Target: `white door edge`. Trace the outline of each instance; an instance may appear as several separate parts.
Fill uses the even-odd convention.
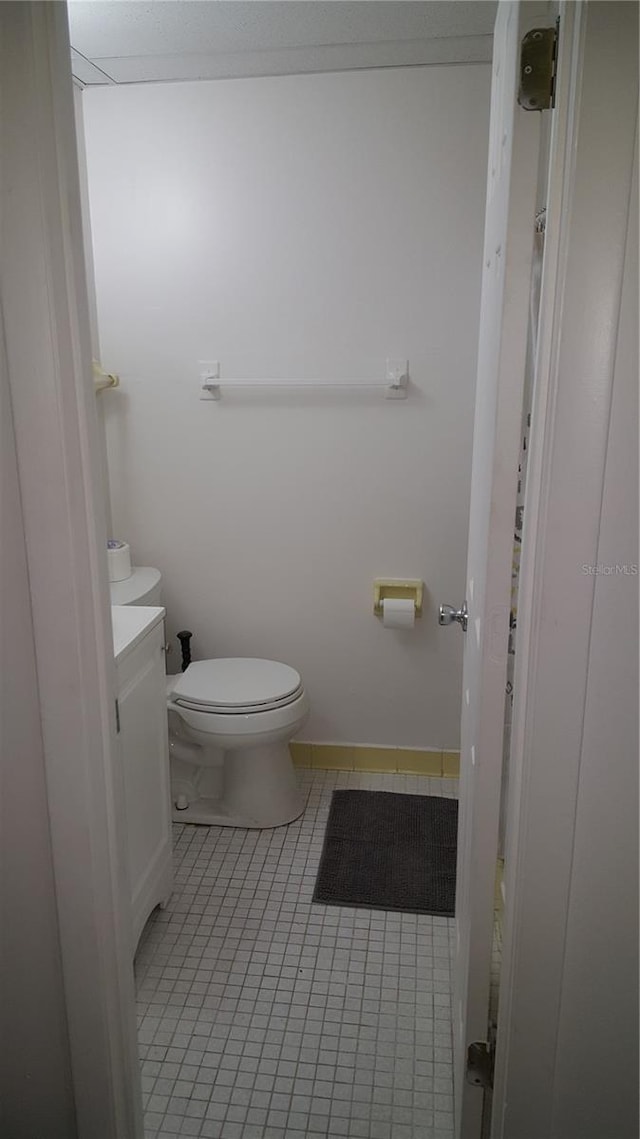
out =
[[[470,702],[462,704],[460,802],[456,897],[457,951],[454,972],[454,1104],[456,1136],[478,1139],[483,1109],[483,1088],[465,1079],[469,1045],[487,1041],[488,1032],[495,883],[498,834],[512,574],[513,540],[529,319],[535,220],[542,138],[540,113],[530,113],[516,105],[521,38],[531,29],[554,23],[548,4],[499,3],[495,27],[480,329],[467,566],[467,579],[474,582],[473,594],[468,587],[469,625],[464,648],[463,687],[470,690]]]
[[[106,529],[99,485],[96,409],[92,378],[66,6],[44,3],[0,4],[0,29],[3,52],[0,80],[3,119],[2,224],[2,303],[30,583],[56,897],[78,1139],[139,1139],[142,1135],[142,1113],[136,1027],[121,784],[115,754],[114,671],[106,563]]]
[[[559,82],[551,136],[543,272],[540,304],[532,429],[530,433],[523,535],[518,597],[518,639],[514,683],[514,705],[510,751],[509,796],[505,853],[505,925],[500,980],[500,1000],[491,1125],[492,1139],[502,1137],[504,1122],[504,1091],[511,1041],[509,1018],[513,986],[512,931],[517,922],[519,911],[518,881],[520,872],[519,847],[522,799],[526,796],[527,773],[523,765],[525,724],[528,700],[534,700],[533,675],[536,653],[536,622],[539,618],[535,568],[541,555],[535,537],[543,538],[550,473],[547,460],[554,419],[554,393],[557,380],[557,307],[566,268],[569,191],[574,166],[579,74],[583,53],[584,22],[581,4],[561,4],[559,46]]]

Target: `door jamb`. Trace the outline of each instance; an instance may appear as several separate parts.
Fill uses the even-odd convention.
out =
[[[77,1129],[79,1139],[139,1139],[142,1135],[142,1104],[136,1033],[128,877],[124,858],[123,795],[115,734],[113,649],[106,564],[106,526],[99,484],[97,419],[92,374],[66,4],[41,2],[0,4],[3,180],[0,186],[2,257],[1,293],[32,606],[57,911]]]
[[[508,1134],[508,1112],[515,1104],[513,1067],[518,1050],[521,1080],[527,1082],[532,1134],[547,1134],[553,1101],[554,1040],[559,1016],[567,900],[571,873],[572,815],[575,811],[579,757],[576,752],[584,707],[579,691],[588,669],[588,626],[595,578],[580,580],[578,563],[597,559],[598,510],[590,500],[572,527],[576,569],[569,587],[561,561],[566,545],[558,529],[558,431],[567,439],[567,422],[560,419],[560,398],[572,397],[584,410],[579,451],[588,457],[594,504],[603,483],[611,376],[607,373],[616,335],[616,251],[607,246],[606,225],[617,212],[603,205],[598,222],[599,239],[606,251],[602,266],[604,295],[614,320],[592,361],[575,354],[575,332],[565,347],[566,307],[575,294],[576,279],[571,274],[575,197],[580,184],[575,171],[585,87],[585,58],[591,8],[606,9],[608,5],[565,2],[560,5],[559,83],[552,131],[542,291],[520,575],[514,708],[505,861],[505,924],[491,1136],[498,1139]],[[560,721],[553,722],[553,706],[545,698],[543,678],[554,671],[552,626],[570,633],[572,665],[564,663],[575,697]],[[539,1026],[534,1034],[515,1024],[516,1002],[526,992],[532,1006],[528,1024]],[[543,881],[549,897],[544,916],[537,911],[531,882]],[[553,749],[545,749],[543,724],[553,725]],[[562,785],[553,777],[552,768],[562,754]],[[545,823],[539,789],[546,778],[547,784]],[[601,181],[617,177],[601,159]],[[540,982],[537,996],[532,982],[533,957]],[[606,83],[599,81],[602,98],[613,100]],[[529,973],[523,966],[523,946],[528,943]],[[537,921],[540,938],[536,945],[529,943]],[[559,587],[550,612],[552,581]],[[567,457],[565,466],[576,466],[575,457]],[[595,409],[589,420],[589,402]]]

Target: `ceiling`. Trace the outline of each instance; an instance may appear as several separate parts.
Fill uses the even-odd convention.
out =
[[[490,61],[496,3],[479,0],[408,0],[357,0],[175,0],[72,0],[68,3],[74,77],[81,85],[95,85],[276,75],[361,68]]]

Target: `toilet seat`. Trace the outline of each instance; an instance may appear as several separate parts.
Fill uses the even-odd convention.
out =
[[[176,806],[173,818],[177,821],[202,824],[256,828],[280,826],[295,820],[304,810],[305,794],[298,784],[288,745],[307,719],[310,704],[297,671],[278,662],[249,658],[227,658],[193,663],[179,676],[167,677],[167,701],[172,769],[172,795]]]
[[[271,711],[289,705],[299,698],[303,690],[300,676],[296,670],[279,662],[253,658],[221,658],[211,660],[194,662],[179,676],[173,678],[168,695],[174,705],[202,713],[214,713],[224,715],[245,715]]]

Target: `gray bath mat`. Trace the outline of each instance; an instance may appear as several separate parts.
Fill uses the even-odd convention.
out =
[[[453,917],[455,909],[456,853],[458,803],[455,799],[372,791],[344,790],[333,794],[313,901],[323,904],[373,908]]]

